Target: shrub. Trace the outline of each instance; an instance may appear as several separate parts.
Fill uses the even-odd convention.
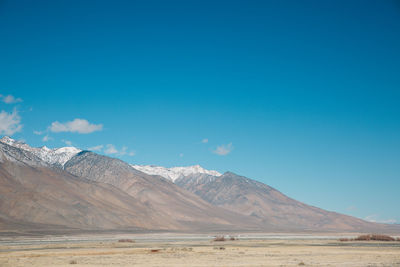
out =
[[[232,236],[228,239],[232,241],[236,240],[238,239],[233,236]]]
[[[396,240],[392,237],[387,235],[375,234],[369,234],[367,235],[361,235],[354,239],[356,241],[394,241]]]
[[[119,239],[118,242],[132,243],[136,242],[134,240],[130,239]]]
[[[340,238],[339,241],[346,242],[346,241],[350,241],[352,239],[346,238]]]
[[[212,240],[215,241],[226,241],[225,237],[223,236],[217,236]]]
[[[70,259],[69,264],[77,264],[77,261],[75,260],[71,260]]]
[[[354,239],[354,240],[359,241],[370,241],[371,239],[370,235],[361,235],[355,238]]]
[[[400,241],[400,237],[398,237],[397,236],[396,241]]]

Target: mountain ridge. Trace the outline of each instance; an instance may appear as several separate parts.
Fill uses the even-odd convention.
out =
[[[221,176],[222,174],[214,170],[209,170],[205,169],[199,165],[195,165],[183,167],[173,167],[169,168],[160,166],[150,165],[139,165],[131,164],[132,167],[136,169],[151,175],[158,175],[170,180],[174,182],[179,178],[193,174],[200,173],[207,174],[215,176]]]
[[[54,164],[62,166],[75,155],[83,150],[73,147],[65,147],[50,149],[45,146],[34,148],[23,142],[15,140],[7,136],[2,137],[0,140],[0,142],[10,145],[10,146],[19,148],[23,150],[28,151],[44,161],[50,164]]]
[[[166,176],[171,168],[176,175],[174,179],[157,175],[148,174],[121,160],[74,148],[59,149],[39,148],[32,148],[28,145],[9,138],[0,140],[0,230],[9,228],[12,223],[21,227],[41,227],[45,225],[61,226],[71,229],[99,229],[108,230],[123,229],[175,231],[281,231],[368,232],[372,231],[383,232],[400,232],[400,226],[374,223],[334,212],[327,211],[295,200],[267,185],[252,179],[228,171],[223,174],[205,169],[198,165],[186,167],[160,168]]]

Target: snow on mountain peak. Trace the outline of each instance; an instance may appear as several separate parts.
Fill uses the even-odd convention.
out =
[[[58,148],[53,151],[57,154],[66,153],[78,154],[77,153],[81,152],[81,150],[77,148],[73,147],[60,147],[62,148]]]
[[[176,167],[168,168],[160,166],[148,165],[130,165],[134,168],[145,173],[152,175],[158,175],[170,180],[174,182],[179,178],[193,174],[201,173],[210,175],[215,176],[221,176],[222,174],[214,170],[207,170],[198,165],[183,167]]]
[[[51,149],[45,146],[37,148],[31,147],[23,142],[15,140],[7,136],[2,137],[0,141],[1,142],[9,145],[32,153],[44,161],[50,164],[59,164],[62,166],[75,155],[83,150],[73,147],[66,147]]]
[[[8,136],[4,136],[4,137],[0,139],[0,142],[10,145],[14,144],[16,141],[17,143],[17,141],[13,139]]]

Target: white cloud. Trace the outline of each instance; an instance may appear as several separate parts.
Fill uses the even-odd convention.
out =
[[[115,146],[111,144],[107,144],[106,147],[107,148],[103,151],[107,154],[117,154],[118,152],[118,151],[115,147]]]
[[[43,142],[46,142],[52,139],[49,135],[45,135],[42,139]]]
[[[82,134],[86,134],[102,130],[103,126],[102,124],[92,124],[87,121],[88,120],[82,119],[77,118],[72,121],[61,123],[57,121],[53,122],[49,128],[52,132],[74,132]]]
[[[115,154],[119,156],[123,156],[126,155],[131,156],[135,156],[135,152],[133,151],[128,151],[128,147],[124,146],[119,151],[114,145],[110,144],[107,144],[105,149],[104,152],[104,153],[109,154]],[[103,147],[102,145],[98,146],[93,148],[98,148],[97,152],[98,151],[100,151]]]
[[[72,146],[72,142],[69,140],[64,140],[63,138],[62,143],[63,141],[66,145],[71,146]]]
[[[214,153],[218,155],[224,156],[228,154],[233,150],[233,146],[232,143],[228,143],[230,144],[224,145],[225,144],[218,146],[217,147],[213,152]]]
[[[32,132],[36,135],[41,135],[45,133],[42,131],[34,131]]]
[[[397,220],[395,219],[381,219],[379,218],[380,216],[376,214],[371,214],[373,215],[369,215],[364,218],[364,220],[371,222],[379,223],[392,224],[397,223]]]
[[[10,136],[17,132],[21,131],[22,127],[20,123],[21,119],[16,109],[14,109],[12,113],[8,113],[4,110],[0,112],[0,134],[10,135]]]
[[[119,155],[123,155],[127,154],[127,149],[129,149],[125,146],[124,145],[119,153]]]
[[[101,151],[102,150],[104,146],[102,145],[98,145],[93,147],[88,148],[89,151]]]
[[[208,143],[209,140],[206,138],[205,137],[202,141],[202,143]]]
[[[15,98],[14,96],[10,95],[5,96],[1,95],[0,94],[1,101],[7,104],[11,104],[15,103],[22,102],[22,99],[20,98]]]
[[[104,145],[99,145],[88,148],[89,151],[95,151],[99,152],[103,150],[104,153],[107,154],[111,154],[121,156],[127,155],[128,156],[135,156],[135,152],[133,151],[128,151],[128,147],[127,146],[123,146],[120,151],[112,144],[111,144]]]

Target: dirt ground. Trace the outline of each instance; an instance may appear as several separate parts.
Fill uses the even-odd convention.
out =
[[[162,240],[141,238],[134,243],[123,243],[116,240],[98,239],[84,241],[71,239],[66,242],[60,240],[56,242],[17,242],[9,241],[0,243],[0,266],[122,266],[400,266],[400,242],[340,242],[334,239],[314,239],[310,238],[302,239],[254,239],[217,242],[203,239],[169,240]]]

